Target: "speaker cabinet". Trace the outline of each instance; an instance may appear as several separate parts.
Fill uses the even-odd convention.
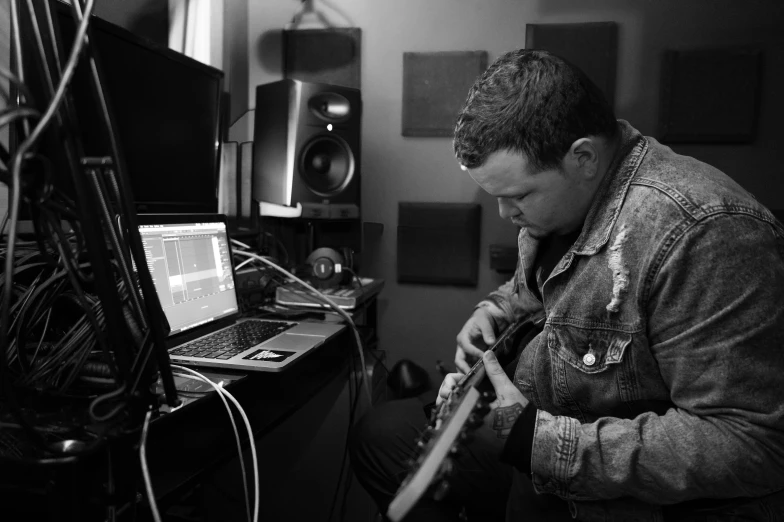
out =
[[[343,219],[360,218],[360,163],[361,99],[360,90],[347,87],[285,79],[280,81],[257,86],[254,133],[254,199],[287,206],[303,205],[302,218]]]

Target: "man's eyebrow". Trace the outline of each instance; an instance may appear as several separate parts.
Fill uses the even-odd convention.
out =
[[[516,188],[503,191],[503,190],[499,193],[493,196],[496,197],[501,197],[509,199],[519,197],[529,192],[528,190],[522,191]]]

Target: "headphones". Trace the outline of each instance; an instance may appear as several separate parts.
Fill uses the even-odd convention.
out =
[[[315,250],[308,256],[306,263],[309,267],[309,274],[315,284],[319,288],[329,288],[350,283],[353,276],[353,251],[349,248],[342,248],[340,252],[331,248],[323,247]]]

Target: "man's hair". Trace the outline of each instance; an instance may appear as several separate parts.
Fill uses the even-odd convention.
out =
[[[458,117],[455,129],[453,145],[456,157],[464,168],[480,167],[493,152],[508,150],[524,154],[529,162],[539,171],[550,168],[557,168],[573,142],[582,137],[593,135],[613,138],[617,132],[617,124],[613,110],[597,86],[579,69],[561,58],[544,51],[522,49],[504,53],[478,78],[470,90],[465,104]]]

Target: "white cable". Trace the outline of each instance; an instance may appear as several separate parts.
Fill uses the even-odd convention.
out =
[[[144,421],[139,451],[140,457],[140,461],[148,500],[152,515],[155,522],[161,522],[160,514],[159,514],[152,487],[146,457],[146,444],[147,434],[152,412],[152,410],[148,410]]]
[[[241,415],[245,424],[248,434],[251,451],[254,475],[254,497],[253,522],[258,522],[259,508],[259,478],[258,463],[253,433],[250,423],[244,410],[239,403],[230,392],[221,386],[214,383],[209,379],[200,373],[184,366],[172,364],[171,367],[178,370],[185,371],[201,379],[212,386],[219,394],[224,394],[235,406]]]
[[[248,245],[235,239],[231,239],[231,242],[246,249],[251,250],[251,247]]]
[[[233,250],[235,254],[242,255],[259,260],[297,282],[309,290],[316,296],[334,310],[347,321],[354,334],[360,359],[362,379],[367,395],[369,405],[372,405],[372,394],[370,388],[370,381],[367,368],[365,362],[361,337],[357,328],[353,320],[346,311],[339,307],[335,302],[306,282],[274,263],[255,253],[239,250]],[[244,248],[250,248],[249,246],[236,240],[232,239],[231,242]]]
[[[256,260],[252,258],[249,258],[235,266],[235,271],[239,270],[239,269],[248,264]]]
[[[249,258],[235,266],[235,271],[252,262],[256,260],[253,258]],[[240,251],[237,251],[233,253],[237,253]]]
[[[242,476],[248,520],[251,521],[251,517],[249,497],[249,491],[247,481],[242,448],[239,432],[234,417],[234,415],[228,402],[223,394],[219,392],[217,394],[223,403],[227,411],[234,433],[239,455],[239,462]],[[173,372],[173,375],[187,378],[200,380],[207,383],[217,390],[216,385],[209,381],[205,381],[200,378],[193,375]]]

